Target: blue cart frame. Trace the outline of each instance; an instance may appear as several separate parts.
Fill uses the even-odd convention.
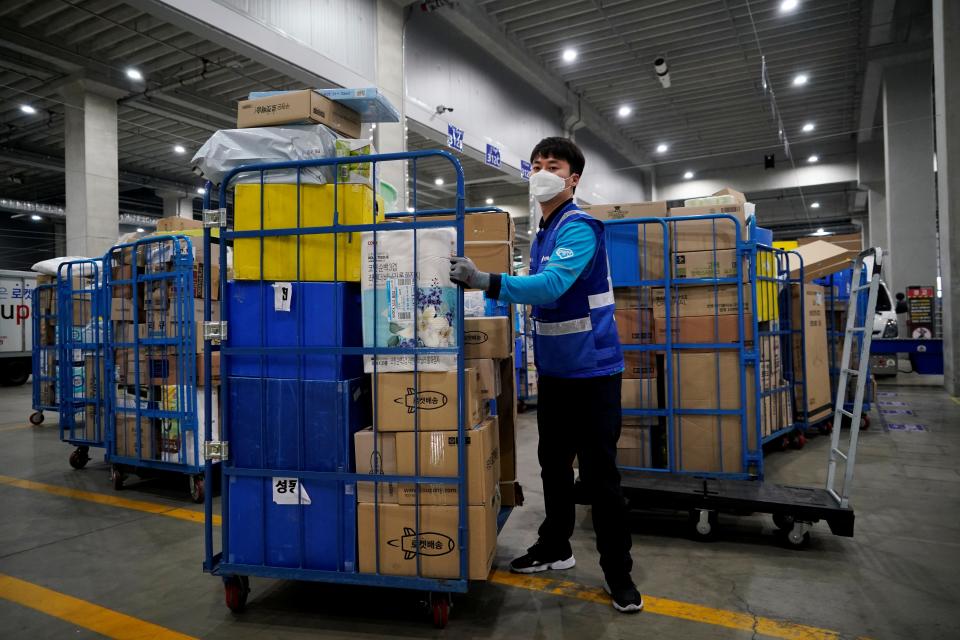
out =
[[[205,548],[204,571],[223,577],[228,606],[235,610],[242,609],[249,591],[247,576],[256,576],[421,590],[431,592],[435,622],[445,625],[449,604],[449,594],[468,590],[468,545],[465,447],[458,447],[458,475],[454,477],[432,477],[413,475],[356,474],[345,470],[326,472],[268,468],[239,468],[231,461],[237,451],[230,451],[231,426],[229,413],[230,375],[222,375],[222,442],[207,441],[205,472],[207,486],[213,481],[213,459],[220,459],[222,481],[220,552],[214,552],[213,503],[209,492],[205,501]],[[379,548],[376,555],[377,572],[369,573],[304,568],[301,551],[300,567],[282,567],[263,564],[237,564],[228,562],[230,523],[230,480],[234,477],[270,478],[283,475],[309,481],[335,482],[351,488],[359,481],[382,483],[446,484],[458,487],[458,541],[460,549],[458,577],[440,579],[423,576],[420,554],[416,554],[416,576],[386,575],[380,572]],[[220,263],[226,264],[226,244],[239,238],[260,240],[260,275],[263,283],[264,238],[321,234],[373,232],[376,244],[376,234],[397,230],[421,230],[453,227],[457,232],[457,253],[463,256],[464,181],[463,170],[455,156],[442,150],[424,151],[248,165],[228,171],[219,187],[219,209],[209,209],[209,200],[205,198],[204,254],[211,255],[211,226],[220,229]],[[376,185],[378,165],[387,162],[408,162],[411,169],[412,221],[389,224],[343,224],[338,221],[339,171],[331,171],[334,190],[333,225],[312,227],[301,226],[300,200],[304,169],[369,164],[372,175],[371,184]],[[247,348],[231,347],[228,335],[219,347],[226,373],[228,359],[240,354],[261,355],[285,353],[294,355],[325,354],[336,356],[454,356],[457,361],[458,411],[457,435],[463,443],[466,419],[464,393],[463,291],[458,289],[456,314],[458,318],[457,347],[275,347]],[[282,229],[264,229],[263,208],[265,173],[278,170],[296,171],[297,227]],[[417,207],[417,161],[430,157],[448,161],[456,173],[456,200],[454,208],[422,210]],[[259,229],[250,231],[227,230],[228,217],[227,194],[239,174],[259,175],[261,205]],[[209,261],[205,262],[204,355],[208,362],[215,349],[209,338],[223,332],[224,326],[210,323],[211,293]],[[204,399],[208,438],[213,407],[209,366],[205,368]],[[423,215],[455,215],[452,220],[422,220]],[[223,318],[229,317],[230,298],[221,296]],[[377,404],[374,400],[374,456],[377,448]],[[413,394],[418,398],[419,378],[415,357]],[[380,537],[379,508],[374,508],[376,540]],[[221,270],[219,289],[226,293],[227,273]],[[415,500],[417,531],[420,518],[420,491]],[[415,434],[419,434],[419,411],[414,411]],[[417,244],[414,240],[414,279],[416,283]],[[342,567],[343,549],[339,546],[337,567]],[[297,242],[297,273],[300,269],[300,246]],[[330,516],[343,517],[342,508]],[[418,340],[414,322],[414,344]],[[378,359],[373,357],[375,373]],[[415,461],[419,469],[419,450]],[[338,261],[334,248],[334,265]]]
[[[57,338],[57,314],[45,313],[41,314],[41,298],[48,297],[52,300],[56,300],[58,286],[54,283],[37,285],[32,291],[32,334],[33,338],[32,361],[32,407],[34,411],[29,420],[32,425],[40,425],[44,420],[43,411],[59,411],[59,397],[60,389],[58,373],[58,362],[59,350]],[[41,328],[44,324],[48,327],[47,331],[52,332],[53,344],[43,344]],[[47,393],[44,393],[44,386],[48,386]]]

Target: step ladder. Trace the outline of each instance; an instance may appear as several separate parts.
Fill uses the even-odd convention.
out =
[[[852,484],[867,376],[877,295],[881,271],[882,248],[871,248],[861,252],[855,261],[841,360],[829,456],[826,490],[842,509],[849,507],[849,496]],[[843,421],[845,417],[850,419],[849,443],[846,451],[841,449],[840,442]],[[851,376],[855,376],[856,382],[852,411],[846,411],[848,387],[848,381]],[[852,353],[855,347],[859,350],[858,368],[850,368]],[[844,464],[842,485],[837,489],[838,466],[842,460]]]

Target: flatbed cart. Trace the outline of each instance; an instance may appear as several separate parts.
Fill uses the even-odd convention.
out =
[[[143,477],[166,473],[177,473],[187,476],[192,501],[203,503],[206,485],[204,476],[201,390],[197,381],[198,348],[200,337],[197,333],[198,316],[195,312],[195,277],[200,275],[191,238],[181,235],[159,235],[112,247],[105,255],[107,316],[111,318],[106,334],[106,379],[112,382],[106,389],[106,460],[111,466],[111,479],[115,490],[121,490],[129,473]]]
[[[60,440],[77,447],[69,456],[69,464],[75,469],[82,469],[90,459],[89,451],[91,447],[101,448],[105,446],[103,427],[104,401],[103,386],[103,264],[98,259],[82,259],[61,263],[58,268],[57,283],[57,327]]]
[[[53,283],[36,285],[32,293],[32,406],[33,412],[29,417],[29,422],[35,426],[44,423],[44,411],[59,412],[58,355],[59,348],[57,342],[56,328],[57,318],[55,303],[57,294],[57,285]]]
[[[456,360],[456,442],[464,442],[470,409],[465,401],[463,291],[434,292],[418,279],[424,234],[455,228],[457,253],[463,256],[464,176],[459,161],[446,151],[423,151],[250,165],[229,170],[219,186],[218,208],[204,207],[204,254],[211,254],[211,229],[220,230],[220,264],[226,262],[226,245],[233,241],[235,280],[221,270],[219,281],[211,283],[209,262],[204,265],[204,359],[219,351],[221,362],[221,408],[215,408],[209,366],[204,373],[206,483],[211,484],[217,460],[222,483],[220,536],[214,536],[212,496],[206,495],[204,571],[223,578],[227,606],[236,613],[245,609],[252,576],[427,591],[435,625],[446,626],[453,594],[468,591],[470,540],[467,524],[466,447],[457,446],[456,476],[384,473],[379,416],[389,411],[392,420],[408,422],[416,440],[421,432],[422,407],[451,407],[449,395],[422,389],[426,361]],[[388,391],[374,384],[371,473],[354,473],[351,456],[356,429],[365,426],[363,370],[371,366],[375,382],[385,366],[412,360],[411,382],[393,402],[377,400]],[[377,185],[378,166],[389,161],[409,164],[413,211],[410,220],[382,225],[382,207],[369,185]],[[456,201],[452,208],[421,210],[417,201],[417,163],[424,160],[445,161],[456,174]],[[360,287],[343,272],[351,265],[339,253],[362,249],[371,252],[372,335],[361,337],[355,315],[361,308]],[[446,536],[422,528],[423,484],[457,488],[455,503],[445,508],[456,523]],[[430,323],[412,322],[412,338],[400,324],[410,310],[424,315],[432,305],[431,318],[448,317],[455,346],[426,347],[419,335]],[[413,512],[394,540],[384,537],[387,512],[404,513],[385,503],[385,490],[398,482],[411,487]],[[390,281],[393,263],[380,264],[381,243],[407,241],[387,233],[410,234],[413,276]],[[340,185],[341,171],[349,167],[369,172],[370,183]],[[436,571],[436,559],[459,548],[454,570]],[[212,321],[210,313],[214,287],[220,292],[223,321]],[[210,420],[220,414],[221,440],[210,439]],[[286,172],[285,184],[267,194],[275,172]],[[279,263],[265,256],[289,256],[291,266],[275,271]],[[390,320],[389,339],[379,321],[381,311]],[[358,493],[370,489],[373,501],[361,504]],[[274,208],[276,196],[290,198],[282,209]],[[360,511],[372,520],[366,527],[357,524]],[[310,172],[325,174],[326,180],[309,182]],[[420,448],[415,446],[415,470],[420,469]],[[404,307],[402,296],[412,295],[412,308]],[[447,219],[420,218],[421,214],[447,215]],[[290,400],[277,406],[274,392]],[[332,264],[309,261],[333,256]],[[324,312],[307,317],[306,307]],[[497,513],[499,526],[510,511]],[[387,286],[414,286],[406,292]]]

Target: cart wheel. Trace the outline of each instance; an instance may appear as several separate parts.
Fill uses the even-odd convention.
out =
[[[690,513],[691,532],[694,539],[703,542],[708,542],[716,540],[718,533],[718,516],[716,511],[708,510],[692,510]]]
[[[44,421],[44,415],[42,411],[36,411],[30,415],[29,420],[30,423],[35,426],[42,424]]]
[[[801,433],[797,433],[791,440],[791,446],[795,449],[799,450],[803,448],[807,441],[805,435]]]
[[[231,576],[224,579],[225,598],[226,606],[234,613],[242,613],[245,609],[249,592],[249,579],[245,576]]]
[[[864,413],[861,417],[861,423],[860,430],[866,430],[870,428],[871,422],[869,416]]]
[[[775,526],[782,531],[791,531],[794,525],[794,518],[792,515],[778,514],[773,514],[772,518]]]
[[[123,485],[125,478],[125,476],[121,468],[117,465],[113,465],[111,468],[111,479],[113,486],[116,491],[119,491],[123,489]]]
[[[818,426],[818,430],[821,435],[828,435],[832,434],[833,426],[832,422],[824,422]]]
[[[77,469],[83,469],[90,459],[88,455],[88,447],[81,446],[69,455],[69,463],[72,468]]]
[[[189,477],[190,495],[194,503],[204,503],[204,475],[199,474],[197,475],[193,475]]]
[[[449,618],[449,612],[451,605],[449,594],[431,594],[433,621],[436,628],[443,629],[447,626]]]
[[[784,541],[789,548],[796,549],[802,549],[807,547],[810,543],[811,537],[810,533],[811,523],[799,521],[794,521],[792,527],[781,529]]]
[[[791,445],[790,438],[785,435],[778,440],[779,447],[781,451],[785,451],[789,449]]]

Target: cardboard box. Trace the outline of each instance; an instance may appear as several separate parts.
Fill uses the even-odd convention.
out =
[[[700,278],[731,278],[737,276],[737,251],[733,248],[714,251],[710,250],[702,251],[679,251],[674,253],[674,270],[673,277],[677,279]],[[749,266],[745,257],[741,262],[741,277],[744,282],[749,281]]]
[[[397,469],[400,475],[456,477],[458,469],[458,437],[456,431],[436,431],[417,434],[410,432],[396,432]],[[469,505],[484,505],[495,493],[499,485],[500,467],[497,418],[493,415],[476,427],[466,432],[467,499]],[[455,484],[419,484],[421,505],[458,505],[459,491]],[[416,500],[416,485],[409,483],[400,483],[398,503],[413,505]],[[419,435],[419,471],[416,464],[417,435]]]
[[[738,315],[738,289],[737,285],[704,286],[686,286],[674,288],[671,295],[672,305],[671,312],[671,323],[680,317],[728,315]],[[654,299],[654,316],[657,320],[666,318],[664,289],[656,287],[653,291]],[[751,313],[751,301],[752,297],[749,287],[742,287],[742,294],[743,309],[745,313]]]
[[[481,400],[495,400],[499,394],[501,389],[501,384],[499,367],[494,359],[467,359],[466,366],[477,370],[478,374],[478,393]]]
[[[204,228],[202,220],[196,220],[192,218],[188,218],[176,216],[169,216],[158,219],[156,226],[156,231],[166,233],[185,230],[201,230]]]
[[[110,320],[116,322],[143,322],[145,318],[145,312],[143,307],[138,305],[135,310],[132,298],[122,297],[114,297],[110,299]]]
[[[354,434],[356,473],[365,474],[392,475],[398,474],[396,432],[378,432],[375,452],[373,427],[369,427]],[[398,503],[398,483],[388,482],[357,481],[357,501],[361,503]]]
[[[325,125],[344,136],[351,138],[359,138],[361,134],[361,119],[359,114],[340,103],[331,100],[312,90],[289,91],[274,95],[250,100],[238,101],[237,128],[245,128],[304,123],[317,123]]]
[[[851,261],[857,257],[858,252],[821,240],[797,247],[793,252],[787,254],[791,278],[798,278],[802,262],[804,282],[811,282],[816,279],[844,270],[852,266]]]
[[[581,210],[600,220],[612,220],[653,217],[666,217],[668,213],[668,201],[651,201],[649,202],[614,204],[580,205]]]
[[[653,464],[652,457],[651,426],[624,425],[621,429],[620,437],[617,443],[617,451],[616,458],[618,466],[651,468]]]
[[[614,287],[615,310],[626,309],[653,308],[653,295],[651,287]]]
[[[624,380],[633,379],[641,379],[654,378],[657,374],[656,357],[653,352],[645,351],[624,350],[623,353],[625,368],[622,376]]]
[[[645,309],[615,309],[615,319],[618,333],[621,344],[652,344],[655,335],[653,309]]]
[[[480,271],[490,273],[505,273],[509,275],[513,273],[513,266],[512,243],[508,242],[471,242],[464,243],[465,256],[472,260]]]
[[[459,526],[459,506],[420,506],[418,532],[416,507],[405,505],[359,503],[358,508],[358,543],[360,572],[410,576],[416,576],[419,556],[421,576],[434,578],[455,578],[460,575]],[[469,506],[467,510],[468,544],[468,578],[472,580],[487,580],[496,551],[497,517],[501,503],[498,491],[484,506]],[[379,524],[379,540],[377,538],[376,524]],[[378,523],[373,509],[378,509]],[[379,553],[379,568],[376,564]]]
[[[623,379],[621,389],[621,409],[657,409],[662,407],[659,392],[659,378],[646,378],[644,379]]]
[[[672,342],[677,343],[734,343],[739,341],[739,315],[707,315],[705,316],[682,316],[678,318],[671,318],[671,326]],[[753,314],[744,313],[744,332],[745,342],[751,342],[753,337]],[[657,344],[665,344],[667,339],[666,322],[662,321],[654,325]]]
[[[806,364],[806,390],[807,400],[805,408],[802,396],[803,388],[800,384],[795,387],[795,403],[798,408],[805,409],[812,415],[820,413],[833,402],[833,392],[829,373],[828,350],[826,328],[826,304],[824,287],[805,283],[803,294],[803,318],[800,309],[800,289],[798,285],[791,286],[792,302],[791,306],[793,327],[803,327],[804,337],[802,354],[800,336],[794,335],[793,350],[794,374],[797,380],[803,380],[802,362]]]
[[[465,357],[471,359],[489,358],[494,359],[500,359],[509,357],[513,351],[512,334],[508,317],[486,317],[464,318]]]
[[[644,279],[649,280],[664,278],[664,258],[666,245],[663,226],[659,223],[637,223],[639,224],[613,225],[608,227],[606,237],[606,247],[611,266],[612,276],[615,284],[622,280]],[[580,208],[600,221],[641,218],[664,217],[668,215],[668,201],[655,201],[653,202],[597,205],[584,205]]]
[[[70,306],[72,317],[72,325],[76,327],[88,325],[92,319],[90,294],[73,294]]]
[[[498,361],[501,390],[497,397],[497,409],[499,432],[499,443],[501,463],[501,481],[515,480],[517,476],[516,453],[517,395],[516,384],[517,380],[514,367],[514,358],[512,357]]]
[[[464,242],[513,242],[515,237],[515,228],[508,212],[489,212],[487,213],[472,213],[464,215]],[[455,216],[429,216],[429,218],[420,217],[416,218],[421,221],[427,219],[431,221],[442,220],[454,220]],[[390,219],[399,222],[410,222],[414,220],[413,216]]]
[[[157,459],[156,433],[152,421],[148,418],[141,417],[139,423],[136,414],[122,413],[115,413],[116,427],[116,455],[127,457],[145,459]],[[140,439],[140,451],[138,456],[137,447],[138,430]]]
[[[419,430],[440,431],[456,429],[458,424],[458,404],[457,371],[449,372],[419,372],[416,392],[413,372],[380,373],[375,375],[373,389],[377,411],[378,431],[413,431],[415,426],[415,417],[419,415]],[[482,419],[478,390],[478,372],[474,369],[465,369],[464,376],[466,413],[470,427],[479,424]]]
[[[499,486],[502,506],[522,506],[524,502],[522,488],[519,482],[515,480],[501,480]]]
[[[672,252],[712,251],[717,250],[730,250],[736,248],[736,228],[734,223],[727,219],[717,219],[716,221],[710,220],[673,220],[670,225],[670,248]],[[671,217],[683,215],[695,215],[688,213],[674,213],[685,208],[676,209],[671,209]],[[745,227],[741,226],[741,240],[745,239]]]

